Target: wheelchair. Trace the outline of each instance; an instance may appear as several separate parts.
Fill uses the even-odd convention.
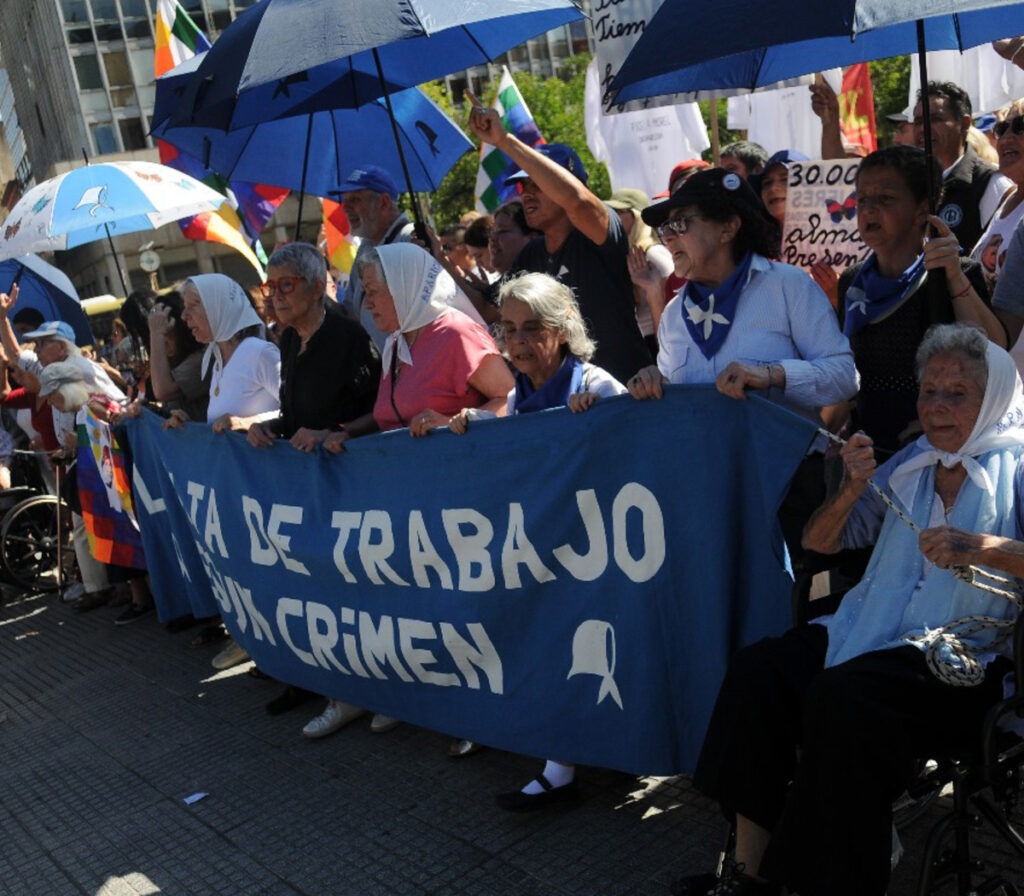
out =
[[[74,555],[71,539],[71,511],[61,497],[49,493],[37,462],[38,452],[20,449],[15,451],[12,467],[12,486],[0,493],[0,580],[20,590],[36,593],[58,590],[63,586],[74,563]]]
[[[971,836],[986,823],[1017,853],[1024,858],[1024,827],[1013,817],[1020,801],[1024,768],[1024,738],[1003,729],[1006,723],[1016,720],[1019,727],[1024,725],[1024,613],[1020,613],[1014,631],[1013,650],[1016,693],[989,708],[975,751],[970,755],[932,759],[922,763],[918,776],[910,783],[906,797],[894,806],[893,819],[897,832],[921,818],[948,787],[952,790],[950,811],[934,825],[927,838],[918,879],[917,896],[935,896],[940,893],[954,893],[958,896],[1024,896],[1024,880],[1010,878],[1004,869],[989,869],[973,854]],[[794,618],[798,624],[835,611],[843,595],[864,570],[871,550],[842,552],[828,557],[816,554],[810,566],[795,578],[793,593]],[[843,581],[839,590],[813,601],[809,597],[813,575],[838,568]]]

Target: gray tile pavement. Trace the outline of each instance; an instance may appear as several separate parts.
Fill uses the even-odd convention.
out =
[[[447,736],[405,725],[386,735],[370,735],[366,719],[323,741],[306,742],[298,732],[318,706],[313,703],[283,716],[269,717],[262,707],[280,685],[247,677],[244,667],[217,675],[208,663],[218,648],[189,648],[192,632],[169,634],[151,617],[121,628],[112,624],[119,610],[101,609],[80,616],[51,596],[8,596],[0,611],[0,715],[3,770],[0,804],[0,895],[139,896],[156,893],[237,896],[393,896],[477,896],[664,895],[671,879],[712,865],[725,829],[712,805],[692,790],[685,778],[653,779],[588,768],[579,773],[586,800],[578,810],[534,817],[511,816],[494,807],[492,793],[519,785],[538,770],[537,761],[490,749],[460,762],[446,758]],[[945,809],[938,805],[906,834],[907,856],[897,869],[890,896],[909,896],[914,889],[924,834]],[[1024,864],[989,836],[983,839],[987,858],[1024,878]],[[189,807],[182,800],[200,790],[210,795]]]

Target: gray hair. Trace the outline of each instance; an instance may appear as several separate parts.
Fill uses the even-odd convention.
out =
[[[44,368],[39,376],[40,384],[40,395],[44,397],[59,394],[63,400],[65,410],[70,411],[79,409],[89,402],[89,390],[84,381],[84,373],[74,364],[65,361],[52,363]]]
[[[986,357],[988,342],[987,336],[981,329],[973,325],[963,323],[936,324],[928,329],[917,351],[915,358],[915,368],[918,381],[922,377],[927,364],[937,356],[954,352],[960,352],[968,358],[981,364],[983,372],[982,384],[983,388],[987,382],[988,368]]]
[[[544,325],[564,336],[568,351],[582,361],[590,361],[596,350],[596,343],[589,335],[574,294],[571,288],[547,274],[534,272],[525,272],[505,281],[499,290],[498,301],[499,306],[509,299],[515,299],[527,305]],[[503,332],[499,326],[497,342],[502,350],[506,349]]]
[[[282,246],[273,252],[268,261],[268,268],[272,266],[285,267],[304,280],[311,286],[319,280],[326,283],[326,259],[320,250],[312,244],[301,242],[293,242]]]
[[[371,247],[362,252],[356,262],[355,266],[357,275],[362,280],[365,269],[372,269],[378,274],[380,281],[386,285],[387,281],[380,256],[376,248]]]

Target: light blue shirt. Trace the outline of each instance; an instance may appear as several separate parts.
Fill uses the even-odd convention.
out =
[[[718,374],[732,361],[762,366],[774,364],[785,368],[786,387],[768,390],[767,398],[819,423],[818,409],[852,398],[858,390],[859,380],[848,339],[839,329],[836,315],[823,291],[801,269],[754,255],[748,280],[740,298],[727,337],[717,353],[706,359],[690,335],[684,319],[685,310],[681,294],[672,299],[662,315],[658,335],[658,367],[672,384],[713,384]]]

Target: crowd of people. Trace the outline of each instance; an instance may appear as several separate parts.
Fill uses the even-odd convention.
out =
[[[1010,620],[1016,607],[955,577],[955,568],[979,564],[1024,579],[1024,508],[1016,497],[1024,474],[1024,407],[1016,346],[1024,320],[1024,237],[1019,190],[1024,181],[1024,105],[1002,109],[992,127],[999,166],[985,162],[970,148],[971,100],[956,84],[929,83],[908,126],[922,143],[922,102],[930,107],[935,159],[916,146],[895,144],[865,155],[856,174],[857,218],[867,260],[843,271],[798,268],[779,262],[789,167],[800,155],[741,142],[722,148],[720,168],[693,158],[674,167],[659,198],[625,187],[604,201],[588,188],[588,174],[576,150],[563,144],[525,145],[471,95],[470,130],[510,158],[521,193],[488,216],[470,215],[419,242],[391,173],[369,163],[350,173],[339,189],[359,251],[345,291],[336,296],[322,251],[309,243],[285,243],[270,256],[266,280],[253,296],[223,274],[199,274],[161,295],[133,293],[122,312],[126,349],[111,368],[83,355],[66,323],[38,319],[19,327],[16,289],[0,298],[0,331],[5,359],[4,401],[42,450],[73,453],[76,416],[87,409],[106,421],[153,406],[171,431],[194,424],[243,433],[254,451],[286,439],[295,450],[343,453],[348,441],[403,427],[416,439],[444,427],[471,439],[474,421],[564,407],[581,416],[599,400],[625,395],[656,402],[669,384],[712,384],[730,400],[759,394],[820,427],[777,515],[793,569],[800,571],[815,557],[874,547],[865,573],[831,616],[739,651],[722,686],[694,780],[736,823],[736,855],[719,881],[706,875],[678,884],[676,893],[778,894],[786,887],[807,896],[884,894],[888,879],[892,801],[905,788],[910,760],[951,748],[1001,693],[1009,649],[1004,629],[984,628],[953,639],[961,617],[974,614]],[[72,606],[86,612],[128,594],[122,625],[152,612],[145,571],[96,561],[76,510],[73,541],[82,583]],[[497,796],[504,810],[532,811],[579,800],[571,757],[558,757],[522,788]],[[375,733],[388,732],[402,721],[330,697],[301,730],[307,738],[323,738],[368,713]],[[213,618],[192,639],[193,646],[217,645],[214,667],[227,668],[249,658]],[[814,85],[825,157],[849,151],[838,136],[834,93]],[[276,715],[318,698],[288,683],[266,708]],[[467,757],[484,745],[456,739],[449,755]],[[918,536],[880,497],[879,490],[923,531]]]

